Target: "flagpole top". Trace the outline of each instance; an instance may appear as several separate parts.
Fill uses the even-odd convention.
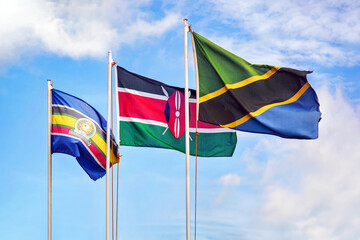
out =
[[[187,33],[189,31],[188,24],[188,19],[186,18],[184,18],[184,28],[186,28]]]
[[[52,90],[54,82],[50,82],[52,81],[49,79],[47,79],[48,84],[51,88]]]

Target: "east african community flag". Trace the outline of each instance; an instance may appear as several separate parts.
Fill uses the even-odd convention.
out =
[[[58,90],[52,89],[52,117],[51,140],[51,149],[52,153],[63,153],[68,154],[76,158],[78,162],[92,180],[96,180],[106,174],[106,129],[107,125],[106,121],[98,111],[84,101],[71,95]],[[110,160],[112,164],[118,163],[118,147],[112,134],[111,147],[111,156]]]
[[[318,137],[318,124],[321,118],[317,95],[306,79],[306,75],[311,72],[273,66],[252,64],[224,49],[193,31],[192,36],[195,47],[196,64],[198,68],[199,88],[199,120],[225,127],[243,131],[276,135],[285,138],[308,139],[314,139]]]
[[[185,152],[185,104],[184,89],[167,85],[158,81],[153,80],[128,71],[120,67],[116,68],[117,73],[118,111],[120,122],[120,145],[163,148],[172,149]],[[236,134],[233,130],[205,123],[198,121],[198,137],[197,152],[198,156],[211,157],[219,157],[232,156],[235,148],[237,139]],[[190,110],[190,155],[196,155],[196,95],[194,90],[190,90],[189,108]]]

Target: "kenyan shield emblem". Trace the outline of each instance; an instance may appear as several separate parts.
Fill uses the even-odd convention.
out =
[[[168,100],[166,104],[165,111],[164,110],[166,120],[168,125],[168,127],[175,138],[178,139],[185,133],[185,99],[184,95],[180,92],[179,91],[175,91],[168,99]]]

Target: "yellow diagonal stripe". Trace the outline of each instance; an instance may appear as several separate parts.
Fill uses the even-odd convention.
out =
[[[261,108],[254,112],[249,113],[243,117],[231,123],[224,125],[220,125],[223,127],[229,128],[233,128],[242,124],[247,121],[253,117],[257,116],[263,113],[269,109],[276,106],[288,104],[292,103],[298,100],[303,94],[310,86],[309,82],[303,85],[303,86],[296,94],[289,99],[285,101],[277,103],[275,103],[264,106]]]
[[[247,85],[260,80],[264,80],[268,78],[278,71],[281,67],[274,67],[271,69],[266,73],[262,75],[254,76],[248,78],[242,81],[235,83],[231,84],[227,84],[223,87],[222,88],[215,91],[199,98],[199,103],[201,103],[209,100],[213,98],[217,97],[226,92],[230,89],[234,89],[246,86]]]
[[[52,122],[53,124],[57,124],[67,126],[70,128],[75,128],[75,124],[77,119],[71,117],[66,115],[52,115]],[[98,133],[96,133],[91,139],[96,145],[102,153],[106,156],[106,142],[102,139]]]

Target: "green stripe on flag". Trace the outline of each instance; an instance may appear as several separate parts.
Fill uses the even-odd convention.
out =
[[[135,122],[128,122],[120,121],[120,145],[130,146],[153,147],[171,149],[177,150],[185,153],[185,133],[179,140],[174,137],[169,129],[164,133],[166,128],[159,126]],[[200,133],[198,136],[198,156],[207,157],[225,157],[232,156],[236,145],[236,133],[230,132],[224,132],[220,133]],[[196,137],[195,133],[190,133],[191,140],[190,141],[190,154],[194,156],[195,154],[195,145]]]
[[[224,87],[224,85],[238,83],[251,77],[264,75],[274,67],[270,65],[262,65],[252,64],[208,40],[197,33],[193,32],[194,39],[196,46],[196,50],[198,65],[199,79],[206,79],[206,82],[200,81],[200,97],[216,91]]]

